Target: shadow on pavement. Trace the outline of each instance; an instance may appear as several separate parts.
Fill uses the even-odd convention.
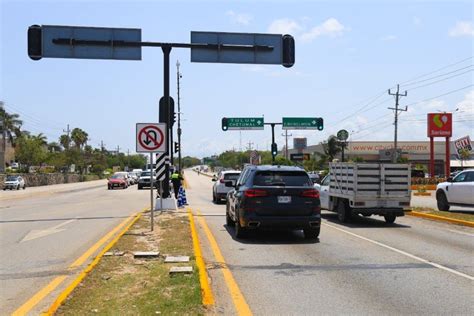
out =
[[[319,238],[313,239],[305,239],[302,231],[294,230],[286,230],[262,229],[250,230],[246,232],[247,234],[245,238],[235,238],[235,231],[234,226],[230,227],[224,224],[223,226],[234,240],[240,243],[247,244],[273,244],[277,245],[282,244],[312,244],[319,243]]]
[[[351,228],[409,228],[412,226],[395,223],[391,224],[386,223],[383,217],[381,216],[368,217],[364,217],[359,215],[352,217],[351,222],[347,223],[343,223],[339,221],[336,213],[321,213],[321,217],[331,223],[339,224],[340,225]]]
[[[127,218],[130,216],[100,216],[98,217],[69,217],[61,218],[41,219],[27,219],[21,220],[23,219],[7,220],[2,220],[1,219],[0,224],[5,223],[12,223],[33,222],[44,222],[55,221],[76,220],[94,220],[122,218]]]

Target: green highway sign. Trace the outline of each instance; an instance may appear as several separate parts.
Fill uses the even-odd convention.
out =
[[[294,129],[312,129],[323,130],[323,118],[312,117],[284,117],[282,120],[282,128],[283,130]]]
[[[264,128],[264,118],[262,117],[249,117],[245,118],[223,118],[222,121],[222,129],[223,131],[232,130],[263,130]]]

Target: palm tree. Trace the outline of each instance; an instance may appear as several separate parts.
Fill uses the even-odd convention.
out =
[[[71,138],[66,134],[60,135],[59,142],[65,150],[68,150],[71,142]]]
[[[86,132],[79,128],[74,128],[71,133],[71,138],[75,145],[77,149],[81,149],[87,142],[88,138],[88,134]]]
[[[334,135],[331,135],[328,139],[328,140],[321,143],[323,147],[324,152],[323,154],[317,153],[321,158],[321,163],[331,162],[338,153],[341,152],[342,147],[340,143]]]
[[[14,147],[15,146],[14,135],[18,138],[21,134],[20,128],[23,122],[19,119],[19,115],[14,113],[10,115],[3,106],[3,101],[0,104],[0,120],[1,124],[0,127],[0,131],[3,137],[3,149],[6,150],[6,143],[8,138]]]
[[[39,133],[38,135],[32,137],[40,143],[40,145],[45,146],[47,145],[47,138],[43,133]]]

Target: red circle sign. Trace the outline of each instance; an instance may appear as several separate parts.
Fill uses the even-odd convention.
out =
[[[163,144],[164,140],[164,136],[162,131],[157,127],[152,125],[150,125],[143,127],[139,132],[138,136],[138,140],[140,144],[144,149],[152,151],[152,150],[156,150]]]

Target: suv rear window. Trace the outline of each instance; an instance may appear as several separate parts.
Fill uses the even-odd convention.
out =
[[[306,186],[310,187],[313,185],[309,177],[306,172],[300,171],[257,171],[254,178],[253,185],[260,186]]]
[[[227,173],[225,174],[224,175],[224,180],[237,180],[239,178],[240,174],[241,173]]]

